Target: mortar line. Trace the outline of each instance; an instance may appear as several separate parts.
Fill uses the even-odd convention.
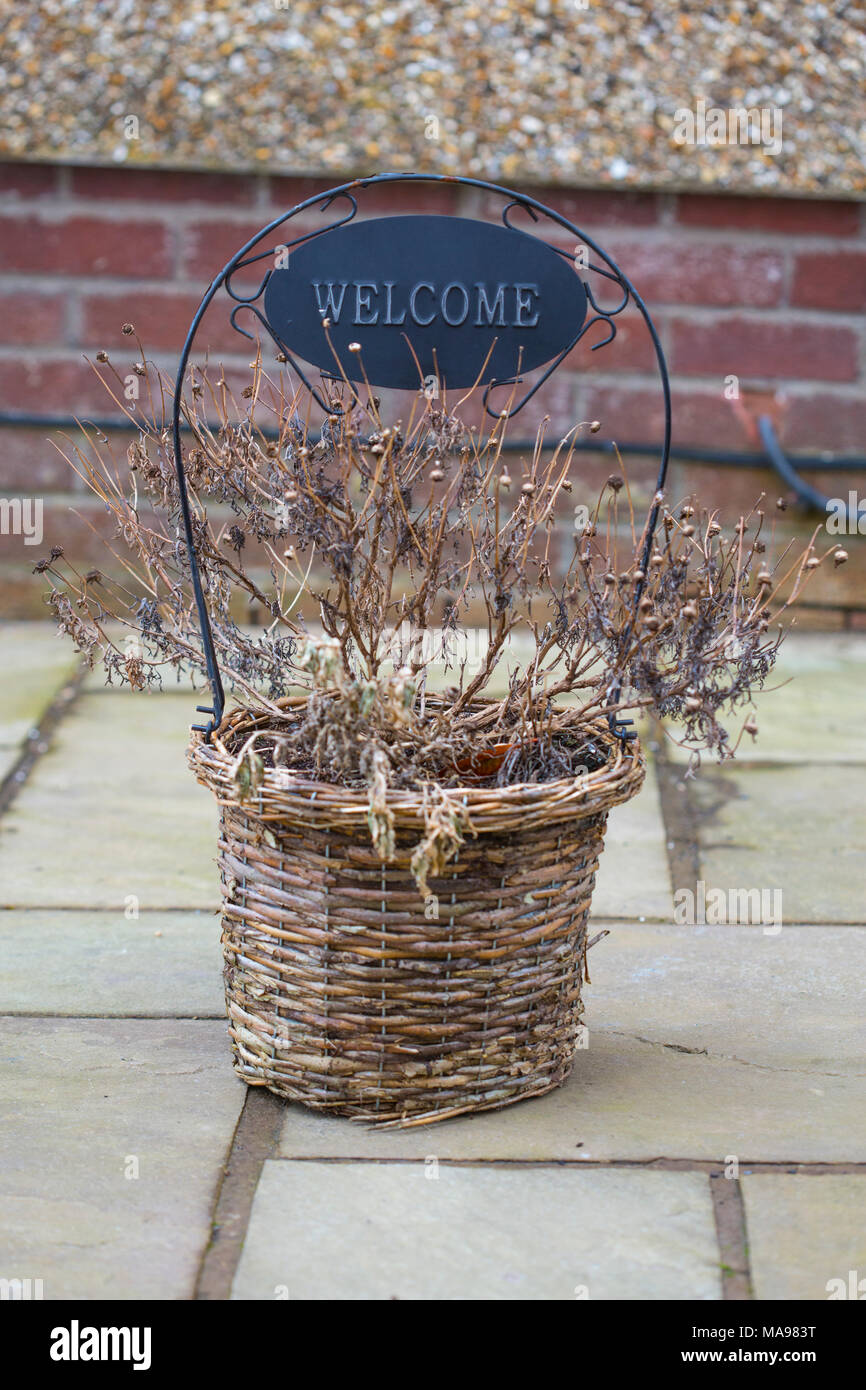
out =
[[[49,751],[54,734],[81,694],[85,678],[88,672],[86,664],[82,662],[78,670],[71,676],[64,680],[49,704],[32,727],[15,762],[0,783],[0,818],[8,811],[39,760]]]
[[[215,1197],[211,1218],[211,1237],[201,1259],[197,1276],[194,1297],[197,1301],[225,1301],[229,1299],[235,1274],[240,1258],[260,1177],[265,1161],[273,1155],[287,1107],[279,1098],[262,1087],[248,1087]]]

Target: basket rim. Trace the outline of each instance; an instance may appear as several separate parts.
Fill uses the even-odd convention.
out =
[[[226,715],[207,743],[202,733],[192,731],[187,757],[199,781],[215,794],[220,804],[260,818],[345,828],[368,827],[368,802],[363,790],[292,774],[291,768],[265,768],[260,785],[242,800],[233,779],[238,755],[225,746],[226,738],[267,732],[274,719],[273,711],[239,708]],[[568,819],[583,819],[601,814],[636,794],[644,780],[646,768],[643,750],[637,736],[625,744],[611,732],[604,717],[579,721],[613,755],[604,766],[588,774],[536,783],[520,782],[501,787],[467,783],[447,788],[463,805],[477,833]],[[423,826],[427,793],[410,788],[388,788],[385,802],[398,827]],[[287,696],[274,703],[287,712],[306,703],[306,696]],[[477,705],[500,703],[490,699],[478,699]]]

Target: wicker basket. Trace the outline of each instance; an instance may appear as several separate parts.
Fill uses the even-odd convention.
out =
[[[239,803],[232,768],[239,751],[253,732],[268,729],[272,717],[239,711],[225,719],[209,743],[195,734],[188,753],[197,777],[215,793],[222,809],[219,857],[222,881],[226,996],[236,1070],[243,1079],[308,1106],[386,1124],[416,1124],[510,1104],[558,1086],[570,1072],[580,1027],[587,944],[586,924],[608,810],[638,792],[646,769],[637,739],[624,748],[602,721],[591,725],[592,738],[608,752],[602,769],[575,779],[502,787],[468,786],[459,793],[473,829],[443,877],[429,880],[438,905],[438,920],[425,905],[409,869],[410,854],[424,832],[421,795],[392,790],[387,799],[395,817],[397,857],[385,865],[372,847],[365,798],[357,792],[266,767],[261,783]]]

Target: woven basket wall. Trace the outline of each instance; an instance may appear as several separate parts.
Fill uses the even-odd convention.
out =
[[[248,1082],[313,1107],[387,1124],[412,1124],[505,1105],[556,1087],[570,1074],[581,1020],[589,906],[609,808],[635,794],[644,779],[644,761],[636,740],[624,749],[602,723],[592,725],[592,738],[608,750],[608,764],[583,778],[496,788],[469,786],[459,792],[475,829],[441,878],[429,879],[438,904],[438,920],[425,905],[408,867],[411,853],[424,831],[420,796],[403,790],[388,793],[397,828],[397,858],[383,865],[371,843],[363,795],[346,788],[304,780],[281,769],[266,769],[262,785],[240,805],[230,777],[233,759],[253,730],[267,728],[267,717],[238,712],[225,721],[209,744],[194,734],[189,757],[197,775],[221,802],[219,861],[222,880],[226,999],[237,1072]]]

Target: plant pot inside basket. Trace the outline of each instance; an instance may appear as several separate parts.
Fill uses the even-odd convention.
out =
[[[468,783],[460,792],[471,829],[443,875],[428,880],[431,896],[423,900],[409,864],[424,828],[422,795],[411,790],[387,793],[395,819],[395,857],[384,864],[371,841],[363,792],[311,780],[288,769],[266,767],[256,787],[239,803],[229,776],[233,759],[255,728],[267,729],[268,719],[240,712],[226,720],[210,744],[195,736],[189,752],[196,773],[221,801],[219,856],[222,883],[226,997],[236,1070],[247,1081],[309,1106],[384,1123],[418,1123],[507,1104],[555,1088],[570,1074],[582,1015],[588,914],[609,808],[635,794],[644,779],[644,762],[637,740],[624,747],[601,722],[591,725],[592,738],[608,753],[603,768],[582,777],[496,787]]]

